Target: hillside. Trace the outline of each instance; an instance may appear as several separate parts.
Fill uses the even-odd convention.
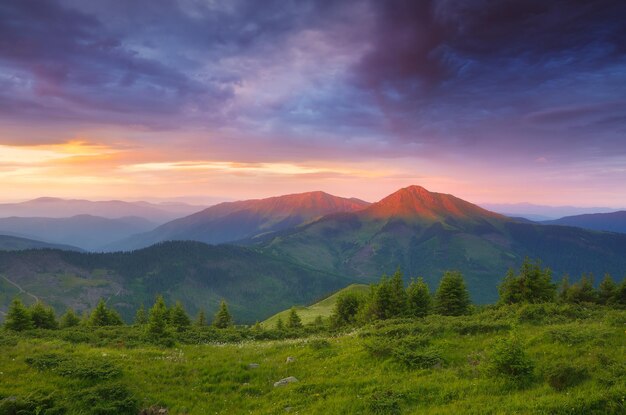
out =
[[[140,217],[126,217],[114,219],[88,215],[79,215],[66,218],[19,217],[0,218],[0,233],[13,235],[50,242],[56,244],[73,245],[85,250],[97,250],[110,243],[137,233],[153,229],[156,224]]]
[[[260,199],[221,203],[194,214],[165,224],[149,232],[134,236],[110,245],[109,250],[130,250],[145,247],[165,240],[193,240],[213,244],[232,242],[294,227],[331,213],[356,211],[365,208],[369,203],[356,199],[341,198],[322,192],[311,192],[296,194]]]
[[[314,322],[319,317],[326,319],[331,315],[337,301],[338,296],[345,292],[366,293],[370,290],[369,285],[361,284],[351,284],[322,300],[307,306],[295,306],[296,311],[301,319],[303,324],[308,324]],[[291,309],[286,309],[272,316],[260,324],[265,328],[274,328],[279,318],[286,322],[288,318]]]
[[[412,414],[588,414],[619,415],[624,413],[626,364],[623,352],[625,311],[603,307],[529,304],[518,307],[490,308],[468,316],[455,317],[431,316],[421,319],[380,321],[362,328],[333,333],[323,329],[312,334],[238,329],[216,330],[209,327],[191,329],[179,335],[180,341],[169,349],[146,343],[142,327],[81,327],[59,330],[41,330],[14,334],[0,329],[0,365],[4,381],[0,383],[0,413],[88,413],[135,415],[152,406],[151,415],[164,408],[171,415],[240,414]],[[292,382],[278,387],[274,383],[292,376]]]
[[[450,195],[432,193],[418,186],[411,186],[395,193],[359,212],[329,215],[319,220],[296,229],[292,229],[260,240],[257,246],[264,252],[330,272],[353,276],[363,282],[371,281],[384,273],[392,273],[399,265],[408,276],[423,276],[431,286],[436,286],[439,278],[446,269],[457,269],[465,273],[474,301],[491,302],[497,297],[497,286],[509,268],[518,266],[526,256],[542,259],[546,265],[553,269],[557,278],[565,272],[575,277],[586,271],[601,276],[607,271],[620,280],[626,268],[626,236],[589,231],[576,228],[523,223],[486,210]]]
[[[565,217],[555,220],[541,222],[547,224],[567,226],[573,226],[591,230],[615,232],[622,233],[626,233],[626,211],[616,211],[618,212],[587,214]]]
[[[80,248],[73,246],[56,244],[25,238],[8,235],[0,235],[0,251],[16,251],[34,249],[52,249],[76,251],[80,251]]]
[[[318,271],[264,255],[246,248],[233,246],[211,246],[196,242],[168,242],[130,253],[91,254],[56,250],[35,250],[16,252],[0,252],[0,276],[8,278],[24,290],[40,298],[60,312],[70,305],[80,311],[93,308],[100,298],[108,299],[108,303],[118,309],[127,321],[131,321],[138,306],[142,303],[150,305],[157,294],[163,294],[168,299],[182,301],[193,315],[202,307],[208,313],[214,313],[221,299],[226,300],[238,322],[252,322],[263,319],[296,303],[304,304],[346,285],[347,281],[333,274]],[[3,293],[0,310],[5,312],[12,295],[20,293],[15,287],[0,280]],[[30,298],[24,297],[25,301],[33,302]]]

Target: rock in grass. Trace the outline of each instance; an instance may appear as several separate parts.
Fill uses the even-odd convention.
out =
[[[251,369],[256,369],[260,367],[261,366],[257,363],[250,363],[249,365],[248,363],[248,368]]]
[[[289,356],[288,358],[287,356],[286,363],[290,363],[295,362],[296,358],[295,360],[295,357]]]
[[[298,379],[292,376],[285,378],[278,381],[274,383],[274,387],[278,387],[288,385],[289,383],[293,383],[298,382]]]

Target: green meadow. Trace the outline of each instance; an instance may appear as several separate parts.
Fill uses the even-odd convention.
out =
[[[158,347],[145,341],[142,326],[127,326],[98,328],[78,327],[56,330],[30,330],[18,333],[0,331],[0,414],[123,414],[154,413],[166,408],[169,414],[422,414],[509,414],[519,413],[556,414],[625,414],[626,384],[626,311],[604,306],[559,304],[528,304],[484,308],[460,317],[432,315],[419,319],[394,319],[335,330],[308,326],[297,330],[281,332],[263,329],[194,327],[177,337],[172,347]],[[275,387],[274,383],[291,375],[299,381]]]

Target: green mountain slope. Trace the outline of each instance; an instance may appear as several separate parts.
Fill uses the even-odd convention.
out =
[[[369,292],[369,285],[363,284],[352,284],[317,302],[308,306],[296,306],[297,313],[301,319],[303,324],[307,324],[312,322],[318,317],[326,318],[331,315],[337,301],[339,295],[346,292],[365,293]],[[286,309],[272,316],[261,323],[262,326],[268,328],[274,328],[279,318],[286,322],[290,313],[290,309]]]
[[[383,273],[392,273],[399,265],[408,276],[423,276],[433,289],[444,271],[450,269],[460,269],[465,275],[474,300],[478,302],[491,302],[497,298],[497,286],[509,268],[518,266],[526,256],[541,259],[554,270],[557,277],[566,272],[576,278],[583,272],[594,272],[598,277],[609,271],[620,280],[626,272],[626,236],[567,227],[538,225],[518,222],[506,217],[487,211],[453,196],[429,192],[416,185],[401,190],[359,212],[330,215],[310,224],[263,240],[258,247],[264,252],[330,272],[354,276],[364,282],[376,280]]]
[[[348,281],[333,274],[314,270],[265,255],[243,247],[229,246],[212,246],[196,242],[168,242],[130,253],[89,254],[54,250],[37,250],[17,252],[0,252],[0,276],[17,284],[25,291],[40,298],[62,312],[68,305],[82,311],[93,307],[100,298],[107,298],[109,304],[117,308],[127,320],[131,320],[138,305],[143,303],[147,306],[153,302],[155,295],[160,293],[170,300],[181,300],[193,315],[202,307],[209,313],[214,313],[221,298],[225,299],[238,322],[252,322],[263,319],[296,303],[306,303],[347,285]],[[0,310],[5,311],[11,295],[3,295],[1,299]],[[25,301],[34,301],[26,296]]]
[[[77,251],[81,251],[81,249],[74,246],[50,243],[32,239],[8,235],[0,235],[0,251],[15,251],[31,249],[55,249]]]

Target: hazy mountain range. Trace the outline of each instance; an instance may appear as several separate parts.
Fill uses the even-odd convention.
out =
[[[605,207],[586,207],[564,206],[550,206],[527,203],[502,204],[488,203],[483,203],[479,205],[486,209],[512,217],[520,217],[536,221],[542,221],[553,220],[567,216],[571,216],[584,214],[603,213],[607,213],[616,211],[620,209]]]
[[[555,220],[541,222],[544,224],[548,224],[568,226],[573,226],[593,230],[626,233],[626,211],[616,211],[618,212],[602,213],[588,214],[565,217]]]
[[[575,280],[584,272],[592,272],[599,278],[607,271],[620,281],[626,272],[626,234],[592,231],[575,227],[548,225],[519,221],[485,209],[451,195],[430,192],[420,186],[411,186],[400,190],[373,204],[353,199],[340,198],[320,192],[315,192],[249,201],[223,203],[141,234],[140,243],[150,244],[162,238],[197,239],[213,243],[228,241],[241,246],[223,245],[212,246],[199,242],[168,242],[127,253],[89,254],[56,250],[37,250],[1,253],[0,258],[0,275],[62,310],[68,304],[83,310],[93,306],[98,298],[105,297],[128,317],[132,316],[133,306],[141,302],[150,303],[155,293],[163,293],[167,298],[183,300],[191,312],[198,309],[214,310],[222,297],[231,303],[237,315],[246,321],[260,320],[294,303],[306,303],[350,283],[375,281],[384,273],[392,273],[399,267],[410,277],[423,276],[434,289],[444,270],[457,269],[463,272],[475,302],[491,302],[497,298],[497,286],[509,267],[516,267],[527,257],[540,259],[554,270],[555,279],[568,272]],[[0,308],[6,308],[14,284],[0,284],[6,295],[0,297]]]
[[[88,215],[114,219],[126,217],[138,217],[159,224],[202,210],[205,207],[178,203],[163,203],[155,204],[147,202],[128,202],[116,200],[106,201],[94,201],[74,199],[65,199],[49,197],[44,197],[17,203],[6,203],[0,204],[0,217],[11,217],[66,218],[79,215]]]

